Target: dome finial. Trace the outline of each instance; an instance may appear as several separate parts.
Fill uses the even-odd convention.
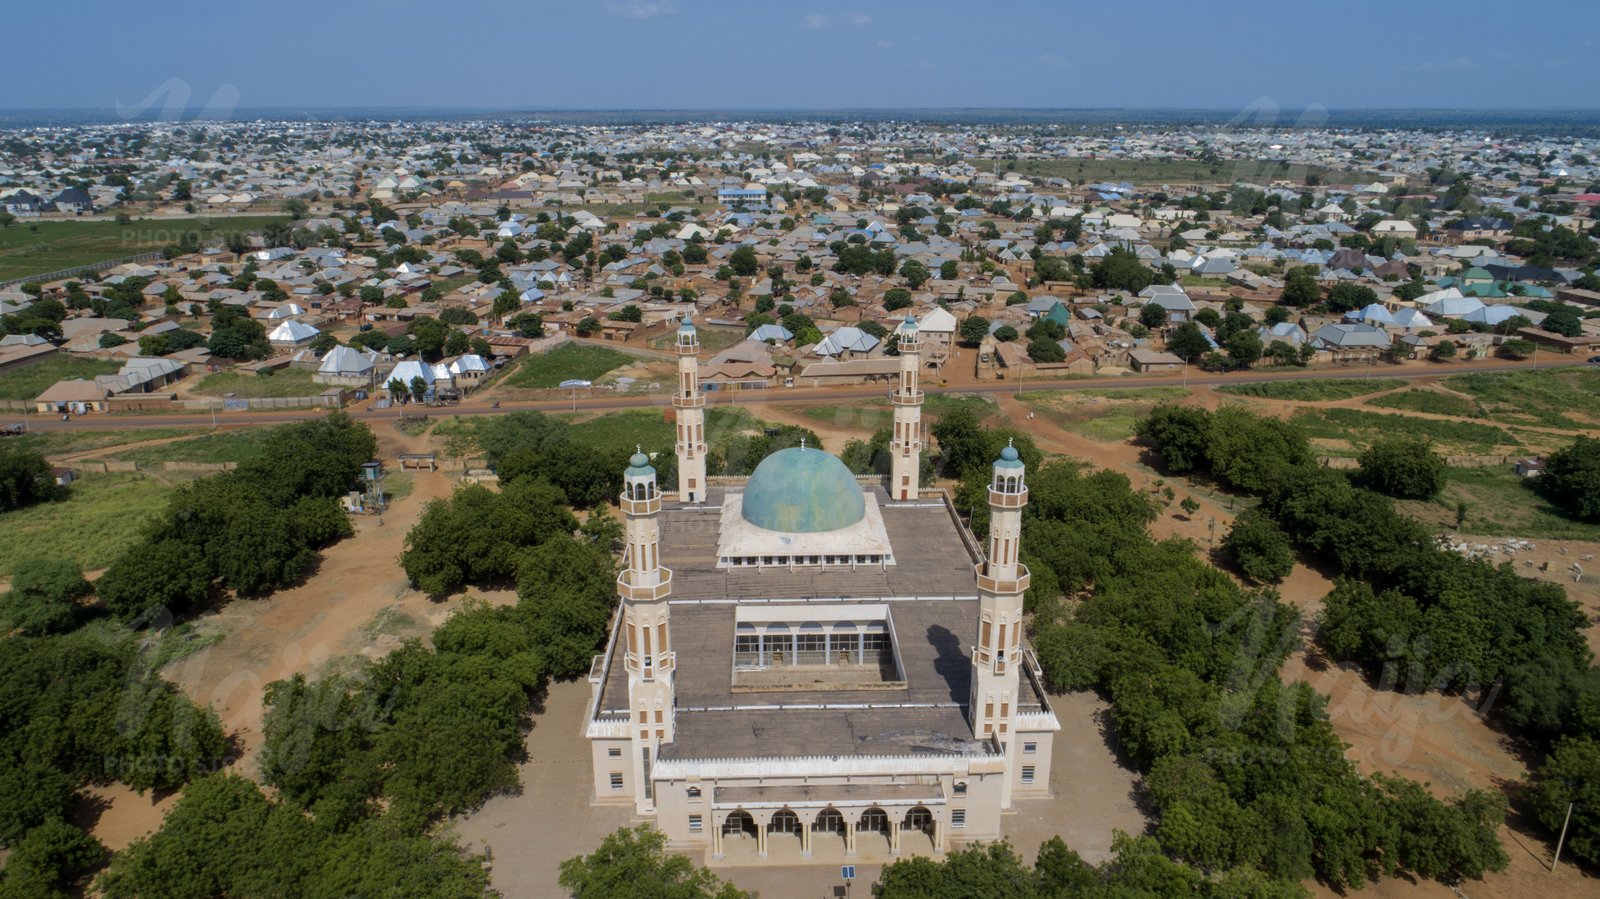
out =
[[[802,450],[806,448],[806,438],[802,437],[800,440],[800,447]]]

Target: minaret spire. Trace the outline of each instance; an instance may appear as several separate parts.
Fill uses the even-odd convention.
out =
[[[646,455],[637,451],[625,472],[621,505],[625,520],[626,566],[617,577],[626,650],[623,660],[629,680],[630,725],[636,808],[641,814],[653,809],[653,791],[649,777],[658,746],[674,739],[675,660],[670,632],[670,611],[666,601],[672,587],[672,571],[661,565],[659,516],[662,504],[655,471]]]
[[[706,445],[704,433],[705,397],[699,382],[698,359],[699,347],[696,329],[686,311],[678,330],[675,348],[678,359],[678,383],[671,400],[676,412],[676,438],[675,451],[678,463],[678,500],[683,503],[698,503],[706,500]]]
[[[898,351],[900,355],[899,384],[891,396],[893,407],[893,430],[891,442],[891,476],[889,494],[894,499],[902,501],[920,499],[921,409],[924,397],[919,384],[921,343],[918,325],[909,313],[898,330]]]
[[[972,694],[968,713],[976,737],[1000,742],[1010,762],[1016,762],[1015,730],[1022,645],[1023,597],[1030,584],[1030,572],[1019,560],[1022,511],[1029,499],[1024,479],[1025,467],[1015,447],[1008,442],[993,466],[993,476],[989,490],[990,528],[987,556],[976,565],[979,599],[979,638],[973,654]],[[1008,776],[1002,791],[1002,807],[1008,807],[1012,781]]]

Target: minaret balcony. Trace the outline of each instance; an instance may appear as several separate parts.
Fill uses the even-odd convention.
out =
[[[991,486],[989,490],[989,502],[992,508],[1009,509],[1020,509],[1028,504],[1028,491],[1025,487],[1015,492],[1004,492],[996,490]]]
[[[1010,595],[1023,593],[1030,587],[1031,575],[1027,566],[1017,562],[1015,575],[1008,578],[998,578],[990,574],[991,562],[985,561],[975,566],[980,593],[999,595]]]
[[[675,393],[672,398],[672,405],[677,408],[683,409],[700,408],[704,407],[706,402],[705,393],[698,391],[691,394],[685,395],[679,393]]]
[[[681,357],[693,357],[698,355],[699,351],[699,344],[697,342],[688,344],[680,343],[674,344],[674,348],[677,355]]]
[[[652,602],[661,600],[667,597],[671,591],[672,573],[670,569],[660,568],[657,584],[634,583],[641,573],[625,568],[617,577],[618,592],[623,600],[635,602]]]
[[[896,390],[890,394],[891,403],[896,406],[919,406],[923,404],[924,396],[922,390],[915,390],[908,392],[903,392]]]
[[[624,495],[620,500],[621,511],[626,515],[651,515],[661,512],[661,494],[654,491],[650,497],[643,499],[631,499]]]

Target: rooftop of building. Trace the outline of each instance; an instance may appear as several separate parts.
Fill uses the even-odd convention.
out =
[[[971,649],[977,637],[979,603],[974,567],[977,554],[944,498],[894,503],[880,487],[870,486],[897,558],[894,566],[849,568],[716,568],[721,500],[731,488],[715,486],[702,506],[665,505],[661,514],[662,562],[673,570],[672,647],[676,657],[676,740],[660,750],[662,759],[742,758],[851,755],[959,754],[976,744],[966,713],[972,673]],[[797,624],[810,618],[829,622],[829,607],[865,601],[886,605],[904,684],[860,690],[846,687],[760,691],[733,688],[734,637],[739,606],[797,606]],[[628,715],[628,677],[614,645],[596,714],[609,719]],[[1040,711],[1045,702],[1025,677],[1019,712]]]

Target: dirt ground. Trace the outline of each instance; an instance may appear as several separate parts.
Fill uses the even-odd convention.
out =
[[[300,673],[311,675],[348,663],[354,657],[378,658],[411,637],[424,637],[459,605],[456,598],[439,603],[410,588],[397,562],[405,536],[428,500],[447,495],[455,488],[456,476],[442,472],[416,472],[410,495],[395,501],[384,515],[353,518],[355,535],[325,550],[316,572],[304,583],[260,600],[236,600],[201,619],[203,629],[223,633],[219,641],[172,663],[162,672],[197,702],[213,708],[238,752],[229,769],[250,778],[258,777],[256,762],[262,743],[263,692],[266,684]],[[100,814],[91,832],[113,847],[156,829],[170,801],[157,803],[123,788],[96,791]],[[423,441],[400,434],[391,426],[379,425],[380,454],[392,463],[398,453],[418,449]],[[510,593],[473,592],[494,602],[510,601]]]

